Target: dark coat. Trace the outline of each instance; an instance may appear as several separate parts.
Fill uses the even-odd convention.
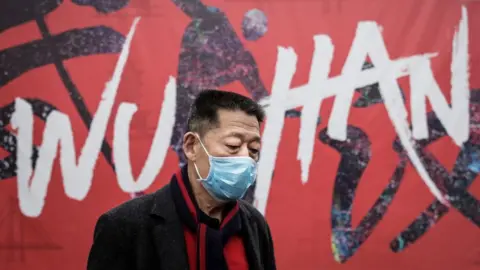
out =
[[[90,251],[87,268],[89,270],[189,270],[183,226],[177,214],[170,189],[170,183],[163,188],[154,193],[131,200],[109,211],[101,216],[96,224],[93,244]],[[248,235],[244,241],[246,253],[250,263],[250,270],[271,270],[276,269],[272,239],[269,228],[263,216],[252,206],[246,202],[239,201],[242,223]]]

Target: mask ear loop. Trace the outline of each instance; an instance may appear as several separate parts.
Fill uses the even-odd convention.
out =
[[[211,156],[206,148],[203,143],[199,136],[197,134],[197,137],[202,147],[206,153],[209,157]]]
[[[209,165],[211,166],[210,158],[211,156],[204,145],[198,134],[195,134],[195,135],[198,139],[202,147],[207,155],[208,155],[209,159]],[[202,177],[196,164],[196,162],[194,162],[194,166],[196,171],[199,178],[198,180],[203,180],[206,178],[202,178]]]
[[[199,170],[195,162],[194,161],[194,166],[198,177],[200,177],[196,180],[202,180],[205,178],[202,178],[199,172]]]

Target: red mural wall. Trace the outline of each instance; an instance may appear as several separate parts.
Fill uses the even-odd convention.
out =
[[[274,157],[261,165],[257,188],[249,199],[265,214],[273,233],[278,269],[423,269],[480,269],[480,182],[475,181],[480,170],[480,146],[477,139],[480,134],[480,47],[480,2],[453,0],[412,0],[396,1],[374,0],[247,1],[243,0],[70,0],[3,0],[0,8],[0,269],[85,269],[95,223],[100,214],[125,201],[163,187],[182,162],[177,145],[192,96],[205,88],[218,88],[238,92],[264,102],[278,79],[280,86],[304,92],[283,100],[283,123],[270,122],[273,131],[280,126],[279,139],[264,137],[265,156]],[[136,179],[143,171],[152,181],[143,192],[128,192],[120,185],[113,152],[130,149],[128,165]],[[330,68],[323,79],[338,78],[325,85],[351,87],[352,99],[325,87],[305,93],[315,61]],[[119,139],[115,131],[124,119],[117,114],[123,102],[135,103],[138,109],[131,120],[128,140]],[[402,140],[400,123],[392,104],[404,104],[415,138]],[[281,83],[285,62],[280,61],[282,54],[291,56],[294,51],[297,61],[290,87]],[[322,102],[316,127],[307,129],[306,112],[297,102],[314,106],[313,101]],[[298,135],[314,131],[311,162],[299,145],[308,145],[308,139]],[[19,135],[29,125],[33,130],[33,145]],[[82,165],[77,169],[66,160],[72,149]],[[387,63],[405,60],[405,67],[392,71]],[[146,158],[159,163],[158,169],[143,169]],[[331,41],[331,46],[317,47],[319,35]],[[160,131],[156,123],[168,115],[175,116],[175,124],[165,119]],[[149,153],[154,141],[164,147],[162,151]],[[276,101],[272,94],[265,131]],[[356,73],[350,73],[351,64],[362,57]],[[44,142],[61,136],[63,141],[58,151],[55,142]],[[329,91],[323,100],[314,96],[314,91]],[[430,98],[424,114],[421,100],[426,95]],[[453,107],[444,107],[440,97],[444,96]],[[348,118],[344,126],[340,111],[346,111]],[[418,138],[423,123],[427,136]],[[437,83],[441,93],[429,92]],[[370,80],[361,71],[373,71]],[[382,62],[382,47],[389,55]],[[30,167],[38,179],[30,179]],[[89,137],[91,149],[83,148]],[[399,81],[387,88],[390,79]],[[102,119],[101,112],[111,113]],[[21,114],[20,106],[29,110]]]

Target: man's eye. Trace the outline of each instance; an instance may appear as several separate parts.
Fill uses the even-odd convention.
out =
[[[240,146],[234,145],[227,145],[227,147],[231,150],[237,150],[239,147]]]
[[[249,149],[251,153],[255,155],[259,153],[259,150],[257,149]]]

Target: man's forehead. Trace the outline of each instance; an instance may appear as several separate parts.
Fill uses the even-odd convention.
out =
[[[260,128],[259,123],[256,117],[248,115],[242,111],[235,111],[219,110],[218,115],[218,123],[215,127],[211,129],[209,133],[213,136],[219,138],[231,137],[235,137],[239,138],[243,140],[256,140],[260,141]]]
[[[233,137],[238,138],[242,140],[253,141],[261,141],[261,139],[260,132],[258,128],[244,128],[236,126],[219,126],[211,130],[210,134],[217,138],[224,138]]]
[[[257,118],[253,115],[249,115],[242,111],[238,110],[237,111],[219,110],[217,115],[220,128],[221,127],[241,127],[247,129],[255,129],[259,130],[259,123]]]
[[[225,130],[222,135],[222,137],[235,137],[244,140],[261,140],[260,135],[258,132],[250,131],[242,130],[244,131],[234,130]]]

